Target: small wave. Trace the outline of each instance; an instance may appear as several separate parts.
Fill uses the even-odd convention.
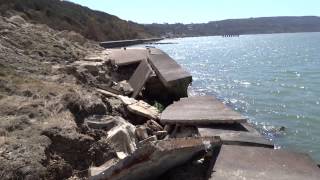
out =
[[[251,85],[251,83],[247,81],[243,80],[233,80],[233,82],[238,84],[247,86]]]
[[[243,81],[245,82],[241,82],[240,84],[245,85],[251,85],[251,83],[249,82]]]

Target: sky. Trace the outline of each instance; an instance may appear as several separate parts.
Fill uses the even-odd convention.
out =
[[[102,11],[117,16],[122,19],[129,20],[140,23],[205,23],[209,21],[244,18],[257,17],[280,16],[300,16],[311,15],[320,16],[320,0],[69,0],[69,1],[86,6],[92,9]]]

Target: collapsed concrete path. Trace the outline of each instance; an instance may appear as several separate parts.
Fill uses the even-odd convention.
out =
[[[283,150],[275,150],[267,148],[257,147],[252,147],[229,145],[223,145],[218,156],[209,178],[211,180],[238,180],[242,179],[251,180],[268,180],[272,179],[283,180],[300,180],[304,179],[313,180],[318,180],[320,176],[320,170],[308,155],[290,152]]]
[[[153,75],[143,76],[143,72],[140,70],[141,79],[141,85],[146,85],[146,90],[149,95],[158,98],[162,96],[166,96],[166,98],[177,100],[181,97],[187,97],[187,89],[192,81],[192,77],[189,72],[185,71],[181,66],[168,55],[164,52],[158,49],[154,48],[122,48],[120,49],[107,49],[108,57],[113,65],[118,67],[120,71],[121,70],[127,72],[136,67],[141,65],[141,63],[147,62],[151,66],[153,71],[154,71]],[[141,89],[135,93],[140,93]],[[136,77],[136,83],[138,80]],[[134,71],[137,72],[138,69]],[[135,84],[131,84],[132,86]]]
[[[202,166],[205,179],[302,179],[320,179],[320,170],[308,155],[294,153],[283,150],[275,150],[272,142],[266,139],[254,128],[248,123],[246,118],[234,111],[212,96],[203,96],[187,97],[187,89],[192,80],[191,75],[187,72],[171,58],[161,50],[152,48],[125,48],[108,50],[108,55],[113,65],[120,69],[131,70],[133,74],[129,81],[135,91],[132,97],[136,97],[145,87],[145,97],[155,97],[158,101],[162,96],[175,96],[171,101],[170,105],[164,109],[160,116],[149,113],[144,113],[149,107],[143,109],[139,108],[138,114],[132,106],[139,103],[134,99],[119,95],[111,95],[120,98],[130,111],[150,119],[144,126],[137,126],[135,132],[138,138],[137,149],[123,157],[120,152],[119,159],[112,159],[101,166],[92,168],[90,179],[155,179],[168,172],[175,174],[174,168],[183,167],[186,163],[198,161],[208,162],[206,166]],[[153,135],[149,137],[146,126],[155,129]],[[188,178],[192,178],[192,169],[186,173]],[[107,96],[111,96],[107,91],[99,90]],[[157,137],[162,137],[159,141]]]
[[[184,124],[195,125],[205,124],[228,123],[235,123],[246,122],[246,118],[242,116],[238,113],[225,106],[225,105],[212,96],[200,96],[196,97],[182,98],[180,101],[176,102],[165,109],[161,116],[161,122],[167,124]]]
[[[320,171],[316,164],[311,159],[308,155],[289,152],[284,150],[277,150],[273,149],[274,145],[263,137],[253,128],[247,123],[245,118],[228,108],[223,103],[212,97],[208,96],[196,96],[194,97],[184,98],[166,108],[162,114],[160,119],[162,123],[178,126],[195,126],[199,136],[204,137],[210,137],[217,136],[221,138],[222,146],[215,151],[219,151],[211,157],[212,161],[212,166],[208,169],[209,179],[229,179],[233,180],[244,179],[252,180],[259,179],[320,179]]]

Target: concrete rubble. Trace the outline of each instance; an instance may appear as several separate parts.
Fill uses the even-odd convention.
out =
[[[179,172],[173,169],[183,169],[196,161],[201,169],[202,176],[212,179],[269,179],[279,179],[285,177],[307,179],[308,172],[312,178],[318,176],[312,163],[305,157],[273,149],[273,144],[248,125],[246,118],[234,111],[212,96],[203,96],[187,97],[187,90],[192,80],[192,76],[186,71],[168,55],[164,52],[155,48],[120,48],[116,49],[109,49],[87,55],[80,60],[70,63],[65,67],[57,66],[53,69],[64,71],[76,77],[77,82],[94,87],[94,92],[101,97],[100,101],[104,103],[104,113],[94,113],[86,114],[78,124],[78,130],[87,134],[75,134],[89,142],[84,152],[89,152],[88,157],[92,158],[91,154],[92,148],[98,158],[103,154],[103,160],[96,161],[88,170],[89,179],[133,180],[138,179],[155,179],[167,174],[173,176]],[[191,178],[196,170],[192,169],[185,172],[187,178]],[[87,105],[83,103],[75,110],[81,109]],[[164,107],[160,108],[156,104],[158,103]],[[290,165],[296,164],[299,169]],[[289,167],[283,168],[282,163]],[[103,153],[110,150],[109,154]],[[260,162],[255,162],[260,158]],[[282,172],[286,176],[281,176]]]
[[[139,101],[136,100],[132,98],[130,98],[126,96],[119,95],[118,97],[124,104],[128,110],[130,112],[139,116],[141,116],[145,118],[154,119],[159,119],[160,114],[158,109],[141,100]]]
[[[102,56],[90,57],[91,61],[74,63],[94,76],[100,77],[105,72],[102,66],[107,66],[109,70],[116,67],[115,71],[122,71],[131,72],[125,78],[113,77],[108,73],[112,85],[95,88],[104,98],[113,98],[119,100],[124,108],[125,114],[131,117],[129,122],[121,118],[105,118],[100,121],[85,120],[86,124],[89,128],[107,131],[107,137],[100,140],[112,146],[116,152],[116,156],[97,167],[91,167],[89,171],[90,179],[126,179],[154,179],[166,174],[173,177],[179,168],[190,168],[193,160],[201,164],[196,167],[202,171],[192,169],[187,171],[185,177],[193,177],[192,173],[201,172],[202,179],[222,179],[229,178],[229,170],[231,174],[230,178],[238,179],[243,177],[247,178],[258,177],[281,177],[271,171],[266,171],[264,176],[259,176],[252,172],[245,173],[246,169],[241,169],[243,162],[236,164],[234,170],[222,164],[230,160],[224,154],[228,147],[232,147],[255,152],[255,148],[263,148],[266,157],[280,153],[273,149],[274,145],[259,134],[260,133],[248,124],[246,118],[234,111],[212,96],[205,96],[185,97],[187,87],[191,81],[191,77],[165,53],[156,49],[133,48],[129,49],[122,49],[110,50]],[[147,91],[164,91],[163,88],[169,91],[164,96],[176,97],[164,103],[172,102],[177,96],[180,100],[172,103],[161,113],[157,108],[140,99],[152,100],[152,96]],[[252,161],[251,155],[245,156],[246,152],[235,154],[242,157],[244,161]],[[261,162],[261,167],[268,167],[267,163]],[[170,64],[172,70],[168,71],[166,64]],[[305,177],[297,173],[296,177]],[[160,95],[157,100],[161,100]]]
[[[137,127],[135,132],[137,137],[139,141],[141,141],[148,138],[148,135],[147,130],[145,126],[139,126]]]
[[[320,171],[316,164],[312,160],[309,156],[305,154],[295,153],[283,150],[276,150],[268,148],[258,147],[251,147],[232,145],[223,145],[217,159],[214,164],[212,169],[209,169],[209,180],[223,180],[227,179],[234,180],[244,179],[249,180],[257,180],[255,179],[264,180],[274,179],[281,180],[302,180],[300,179],[317,180],[320,176]]]
[[[127,155],[133,153],[136,149],[137,148],[136,144],[136,140],[135,133],[136,127],[129,123],[125,120],[121,118],[119,118],[116,126],[112,128],[107,132],[107,136],[105,140],[104,141],[109,144],[111,144],[116,151],[125,153]]]
[[[92,176],[88,179],[94,180],[111,179],[115,180],[122,179],[130,180],[141,179],[151,179],[157,177],[166,171],[172,168],[182,164],[188,161],[200,153],[203,153],[219,145],[221,141],[217,138],[211,137],[213,138],[192,138],[170,139],[166,140],[149,142],[138,149],[134,153],[119,161],[113,165],[107,167],[102,171],[98,174]]]
[[[150,105],[143,101],[138,101],[138,102],[127,106],[128,110],[133,113],[139,115],[144,116],[142,117],[153,119],[157,119],[159,118],[159,114],[158,110],[154,107]]]
[[[89,41],[82,45],[67,39],[71,37],[81,41],[82,37],[71,32],[57,32],[46,26],[30,24],[17,15],[9,19],[0,17],[0,26],[3,27],[0,52],[3,58],[0,65],[1,73],[0,85],[2,89],[0,97],[1,105],[0,154],[0,179],[158,179],[190,179],[194,178],[201,179],[319,179],[319,168],[308,156],[281,150],[275,150],[273,145],[247,123],[247,119],[223,104],[217,99],[209,96],[197,97],[187,97],[187,88],[192,80],[191,75],[187,72],[167,54],[157,48],[134,48],[102,49],[95,43]]]

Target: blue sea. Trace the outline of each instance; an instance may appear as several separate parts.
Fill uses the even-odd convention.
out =
[[[307,153],[311,155],[316,161],[320,162],[320,33],[294,33],[288,34],[244,35],[237,37],[232,37],[226,38],[218,36],[174,39],[168,39],[160,42],[169,42],[174,44],[160,44],[155,46],[165,51],[187,70],[193,75],[193,81],[190,91],[191,95],[213,95],[235,110],[248,117],[249,121],[262,133],[275,144],[277,148],[289,149],[294,151]],[[279,131],[280,127],[284,127],[284,131]]]

